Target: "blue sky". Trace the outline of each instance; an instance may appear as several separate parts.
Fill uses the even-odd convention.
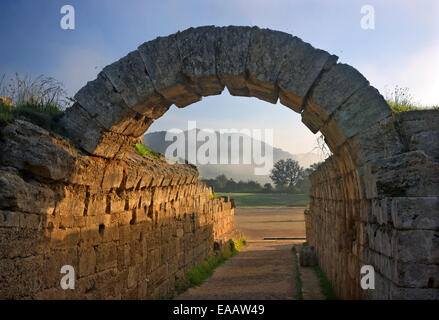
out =
[[[16,72],[25,74],[53,76],[62,81],[72,96],[87,81],[93,79],[104,66],[113,62],[146,41],[194,26],[209,25],[253,25],[284,31],[297,36],[317,47],[339,56],[341,62],[351,64],[361,72],[383,93],[396,85],[408,87],[419,103],[426,105],[439,104],[439,0],[378,0],[374,1],[350,0],[272,0],[268,1],[252,0],[150,1],[124,0],[0,0],[0,31],[2,46],[0,53],[0,74]],[[150,130],[185,128],[188,120],[196,120],[200,128],[275,128],[275,145],[295,153],[311,151],[316,139],[301,122],[299,116],[281,105],[274,105],[254,99],[232,97],[226,92],[220,96],[206,98],[201,102],[184,109],[173,108],[165,116],[154,123]],[[61,7],[68,4],[75,6],[76,30],[64,30],[60,29]],[[362,5],[372,5],[375,10],[375,30],[364,30],[359,26],[362,16],[360,12]]]

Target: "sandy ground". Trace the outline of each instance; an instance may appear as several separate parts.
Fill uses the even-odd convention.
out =
[[[248,240],[262,240],[266,237],[292,237],[305,238],[305,233],[304,208],[249,208],[235,208],[235,227],[245,235]]]
[[[236,208],[235,213],[235,227],[246,236],[248,243],[241,252],[216,269],[211,277],[203,282],[201,286],[189,289],[175,299],[200,300],[208,299],[219,300],[232,300],[247,299],[251,300],[280,299],[297,299],[297,295],[295,279],[295,260],[291,249],[293,245],[301,243],[305,240],[262,240],[266,237],[305,237],[305,228],[303,208]],[[310,270],[302,270],[307,284],[303,291],[305,299],[320,298],[315,276]]]
[[[243,299],[254,300],[266,300],[273,299],[292,300],[297,299],[295,280],[295,271],[294,256],[291,250],[294,241],[249,241],[242,251],[232,258],[227,261],[216,269],[213,275],[209,278],[199,287],[191,288],[175,299],[194,300],[239,300]]]

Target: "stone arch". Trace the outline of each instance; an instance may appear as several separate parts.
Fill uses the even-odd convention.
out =
[[[392,272],[405,266],[385,266],[387,262],[397,258],[408,244],[388,215],[389,207],[397,205],[396,198],[430,196],[437,196],[438,180],[430,181],[428,176],[437,171],[437,164],[423,152],[407,153],[410,148],[400,131],[389,107],[384,99],[359,72],[349,65],[337,63],[337,57],[314,47],[289,34],[255,27],[220,27],[208,26],[190,29],[144,43],[120,60],[104,68],[95,80],[87,83],[74,97],[76,101],[66,112],[61,120],[71,139],[80,147],[92,155],[105,158],[123,158],[153,122],[164,114],[172,104],[182,108],[199,101],[206,96],[220,94],[226,86],[232,95],[254,97],[273,103],[280,102],[301,115],[303,123],[313,132],[321,132],[334,155],[312,178],[313,189],[310,209],[307,215],[307,232],[316,249],[323,268],[335,286],[340,298],[381,298],[402,297],[405,291],[398,290],[409,280]],[[371,293],[361,291],[359,270],[362,264],[373,264],[381,276],[380,288]],[[418,258],[403,257],[401,261],[432,263]],[[417,174],[418,183],[408,184],[403,179]],[[413,162],[419,166],[410,171]],[[414,197],[414,206],[421,206]],[[422,171],[420,167],[426,166],[427,171]],[[329,230],[331,222],[334,230]]]
[[[322,50],[316,49],[301,40],[286,33],[253,27],[218,27],[208,26],[190,29],[165,37],[161,37],[145,43],[118,61],[104,68],[95,80],[87,83],[75,96],[76,103],[68,109],[62,121],[74,141],[90,154],[110,158],[117,156],[121,146],[128,141],[142,136],[154,120],[163,115],[172,104],[182,108],[200,100],[205,96],[221,94],[226,86],[232,95],[254,97],[273,103],[280,102],[295,111],[301,113],[303,122],[315,133],[320,130],[326,138],[328,144],[335,154],[338,148],[358,148],[360,144],[355,142],[347,143],[347,139],[355,137],[390,118],[390,109],[382,97],[357,70],[345,64],[337,63],[337,57]],[[363,162],[372,156],[371,149],[360,148],[354,154],[356,163]]]

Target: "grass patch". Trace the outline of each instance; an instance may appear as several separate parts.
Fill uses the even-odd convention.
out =
[[[147,156],[153,160],[155,160],[161,157],[162,156],[160,153],[153,150],[140,143],[135,144],[135,148],[136,152],[142,156]]]
[[[317,264],[314,268],[316,275],[318,279],[322,294],[324,295],[326,300],[336,300],[336,296],[332,286],[331,284],[321,269]]]
[[[236,201],[237,207],[306,207],[309,203],[309,195],[307,194],[276,193],[216,193],[220,196],[228,196]]]
[[[220,198],[216,193],[212,193],[209,195],[209,199],[219,199]]]
[[[65,130],[59,125],[58,121],[64,113],[57,105],[49,104],[45,105],[31,102],[27,102],[21,105],[15,106],[7,104],[0,100],[0,125],[5,125],[14,121],[15,120],[25,120],[41,127],[49,131],[57,133],[65,136],[66,134]]]
[[[291,249],[294,255],[295,260],[296,274],[296,287],[298,300],[303,300],[302,283],[300,271],[299,267],[299,263],[297,253],[296,247],[295,249],[294,245]]]
[[[227,246],[221,251],[215,254],[212,254],[204,261],[198,266],[193,268],[188,271],[187,276],[187,280],[184,286],[178,290],[180,293],[186,290],[191,287],[195,287],[201,285],[203,281],[212,275],[215,269],[226,261],[230,258],[234,256],[240,251],[247,242],[244,236],[237,240],[230,239]]]
[[[439,110],[439,106],[429,106],[421,107],[415,100],[411,94],[409,88],[405,88],[396,86],[390,91],[385,94],[387,102],[391,109],[393,113],[398,113],[411,111],[422,110]]]

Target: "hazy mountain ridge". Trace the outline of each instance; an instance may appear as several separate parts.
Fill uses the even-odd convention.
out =
[[[241,160],[239,164],[209,164],[203,165],[197,164],[198,169],[201,177],[206,178],[214,178],[221,174],[225,174],[227,177],[232,178],[237,181],[241,180],[245,181],[252,180],[262,183],[271,182],[271,181],[268,175],[255,175],[254,172],[255,164],[243,164]],[[305,168],[309,167],[311,164],[322,161],[319,155],[313,152],[297,154],[292,154],[280,148],[273,147],[273,161],[275,162],[282,159],[286,159],[290,158],[298,161],[301,166]],[[148,147],[160,153],[165,154],[167,147],[174,142],[165,140],[166,131],[156,131],[158,132],[146,133],[144,136],[144,144]],[[239,156],[242,161],[242,143],[239,144]],[[206,142],[197,142],[197,150],[203,144]],[[228,154],[231,154],[230,144],[228,144]],[[262,142],[262,147],[265,151],[266,143]],[[216,131],[217,138],[220,138],[220,133]],[[187,130],[184,133],[187,143]],[[220,145],[217,148],[218,155],[220,150]],[[186,159],[187,157],[187,147],[186,149]],[[253,139],[249,140],[253,143]]]

